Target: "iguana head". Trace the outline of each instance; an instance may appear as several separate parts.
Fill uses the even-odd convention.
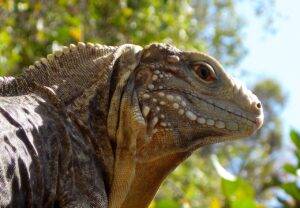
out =
[[[144,48],[128,44],[119,47],[104,57],[100,57],[97,63],[99,67],[106,69],[99,79],[99,91],[104,93],[102,102],[108,101],[108,109],[101,106],[102,111],[101,115],[107,115],[106,124],[106,129],[113,148],[113,170],[107,172],[111,172],[110,192],[109,199],[111,207],[147,207],[164,177],[181,162],[190,155],[192,151],[203,145],[248,136],[261,127],[263,120],[262,106],[257,97],[227,74],[216,60],[202,53],[181,51],[169,45],[161,44],[152,44]]]
[[[255,132],[263,124],[263,112],[261,103],[256,96],[228,74],[224,70],[220,63],[213,58],[203,53],[197,52],[187,52],[181,51],[169,45],[157,44],[153,44],[143,49],[141,60],[136,72],[135,88],[136,88],[140,107],[147,126],[147,131],[150,136],[149,143],[144,145],[140,150],[140,157],[146,160],[156,158],[162,155],[178,151],[185,151],[192,150],[203,145],[238,138],[249,136]]]

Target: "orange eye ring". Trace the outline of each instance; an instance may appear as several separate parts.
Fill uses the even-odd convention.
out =
[[[213,68],[208,64],[204,62],[199,62],[201,63],[197,63],[192,66],[194,71],[197,75],[200,78],[204,81],[207,82],[211,82],[215,80],[216,80],[216,75]]]

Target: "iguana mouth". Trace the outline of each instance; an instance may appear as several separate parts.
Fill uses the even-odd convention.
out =
[[[245,116],[241,115],[229,110],[219,106],[215,104],[210,102],[203,98],[189,91],[182,90],[170,88],[164,88],[166,89],[162,89],[152,90],[152,92],[159,92],[163,91],[172,92],[174,93],[175,92],[184,94],[190,96],[199,100],[206,103],[207,104],[226,112],[237,117],[244,119],[254,124],[255,125],[257,125],[257,120],[253,120]]]
[[[205,99],[200,97],[195,94],[190,92],[182,91],[184,93],[204,102],[217,108],[235,116],[246,120],[253,123],[257,128],[260,128],[263,122],[263,115],[261,114],[256,114],[254,118],[250,118],[241,114],[237,114],[237,113],[225,108],[219,106],[206,100]],[[246,113],[248,113],[247,111]]]
[[[227,109],[221,107],[202,98],[197,96],[197,95],[194,94],[189,92],[183,91],[184,93],[193,97],[204,102],[217,108],[227,112],[230,114],[232,114],[236,116],[247,120],[255,124],[256,122],[253,120],[249,118],[242,115],[240,115]]]

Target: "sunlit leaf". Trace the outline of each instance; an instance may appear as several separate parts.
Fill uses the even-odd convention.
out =
[[[291,173],[291,174],[295,175],[296,173],[297,168],[290,164],[285,164],[283,167],[283,168],[287,173]]]
[[[231,207],[229,208],[257,208],[256,203],[253,199],[248,198],[244,199],[244,198],[242,199],[238,199],[234,200],[231,204]]]
[[[296,149],[298,150],[295,150],[294,154],[296,157],[298,161],[298,168],[300,168],[300,149]]]
[[[236,179],[236,181],[230,181],[223,178],[222,179],[222,190],[225,196],[228,197],[232,196],[236,191],[238,189],[239,183]]]
[[[180,204],[174,200],[166,199],[162,199],[156,202],[156,206],[154,207],[159,208],[180,208]]]
[[[291,130],[290,135],[290,137],[291,139],[298,149],[300,149],[300,135],[295,130]]]
[[[221,202],[218,198],[214,197],[213,197],[211,201],[210,206],[209,208],[221,208]]]
[[[34,5],[34,10],[35,12],[39,12],[41,9],[41,3],[40,2],[36,2]]]
[[[82,35],[81,30],[79,27],[72,27],[71,29],[70,27],[69,33],[71,37],[73,37],[76,41],[80,41],[82,39]]]
[[[46,37],[44,33],[45,32],[39,31],[36,33],[36,37],[37,41],[41,42],[45,41]]]
[[[286,193],[288,193],[290,195],[294,198],[298,200],[300,200],[300,191],[299,187],[297,187],[296,183],[290,182],[288,183],[284,183],[282,186],[282,187]]]
[[[10,44],[11,40],[11,38],[7,31],[3,30],[1,31],[0,32],[0,50],[4,49],[6,47]]]
[[[155,208],[156,206],[156,205],[155,201],[152,201],[149,206],[148,208]]]
[[[225,169],[220,163],[216,155],[212,155],[211,158],[213,164],[216,170],[221,177],[227,180],[231,181],[235,181],[236,179],[236,177]]]
[[[133,11],[131,8],[126,7],[121,10],[123,15],[126,17],[130,17],[132,15]]]
[[[242,179],[238,179],[238,188],[236,194],[237,198],[242,199],[254,199],[255,196],[254,189],[249,183],[248,181]]]

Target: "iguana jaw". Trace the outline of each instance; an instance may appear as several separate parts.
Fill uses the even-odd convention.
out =
[[[188,102],[194,111],[197,116],[196,120],[199,124],[203,124],[205,120],[205,128],[212,129],[216,131],[224,132],[226,135],[234,137],[244,137],[252,135],[257,130],[261,127],[263,120],[263,115],[262,110],[252,112],[247,109],[244,109],[237,104],[233,102],[220,99],[210,98],[206,96],[202,96],[188,92],[185,92]],[[209,123],[209,119],[211,120]]]
[[[251,112],[240,108],[237,104],[219,99],[215,99],[211,97],[204,95],[199,94],[196,92],[190,92],[189,90],[169,89],[164,89],[160,90],[153,90],[151,95],[155,98],[160,98],[165,97],[166,106],[170,108],[174,108],[178,112],[174,112],[180,120],[185,118],[194,121],[200,125],[198,126],[204,125],[204,128],[213,129],[219,130],[233,136],[238,136],[239,134],[242,136],[249,136],[262,126],[263,119],[263,115],[262,111],[256,112]],[[247,132],[240,132],[245,131]]]
[[[216,104],[213,104],[213,100],[204,96],[196,95],[186,91],[170,90],[166,89],[149,92],[150,98],[146,100],[156,99],[157,104],[153,106],[149,102],[141,104],[142,106],[148,128],[148,133],[153,135],[150,139],[149,143],[144,144],[140,146],[137,156],[138,162],[145,162],[155,160],[165,155],[192,150],[204,145],[246,137],[251,135],[261,126],[263,115],[261,112],[249,112],[240,108],[237,104],[220,100],[214,100]],[[230,109],[225,107],[230,105]]]

